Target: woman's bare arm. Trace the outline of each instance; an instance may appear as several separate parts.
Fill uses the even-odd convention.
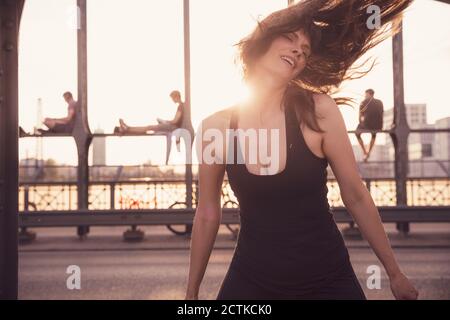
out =
[[[384,267],[391,281],[391,285],[398,286],[399,288],[392,289],[396,298],[416,298],[417,294],[414,288],[402,273],[397,262],[381,221],[378,210],[369,192],[363,183],[358,171],[356,162],[342,115],[338,109],[333,99],[326,95],[315,95],[316,111],[326,117],[318,123],[325,131],[322,144],[324,152],[336,178],[338,183],[343,201],[347,209],[358,225],[363,235],[367,240]]]
[[[201,163],[199,166],[199,197],[198,206],[194,218],[191,242],[190,262],[189,275],[186,295],[186,299],[198,299],[200,285],[205,272],[221,221],[221,191],[225,170],[225,164],[209,164]],[[219,125],[212,115],[210,118],[206,119],[202,122],[202,129],[217,128],[223,125]],[[201,138],[201,130],[197,135],[196,139]],[[202,143],[201,151],[204,151],[205,143]]]

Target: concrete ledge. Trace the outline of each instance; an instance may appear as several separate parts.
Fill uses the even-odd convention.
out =
[[[19,252],[46,251],[76,251],[151,250],[190,250],[190,237],[175,235],[164,226],[140,226],[139,229],[145,232],[145,238],[139,242],[123,242],[123,232],[130,228],[125,227],[91,228],[90,235],[81,241],[76,234],[76,228],[43,228],[34,230],[37,234],[36,240],[32,243],[20,245]],[[395,228],[395,224],[385,224],[385,229],[393,247],[416,248],[437,248],[450,247],[450,223],[429,223],[412,225],[410,234],[406,236],[399,234]],[[233,233],[222,224],[219,229],[215,244],[215,249],[222,249],[233,250],[236,244]],[[365,240],[351,239],[345,239],[346,245],[350,248],[366,248],[370,245]],[[342,231],[348,224],[337,224]]]

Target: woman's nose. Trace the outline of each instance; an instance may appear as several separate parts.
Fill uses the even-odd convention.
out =
[[[300,51],[297,49],[293,49],[292,51],[294,55],[299,56],[301,55]]]

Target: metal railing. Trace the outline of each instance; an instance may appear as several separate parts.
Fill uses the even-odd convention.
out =
[[[89,210],[101,210],[168,209],[176,203],[185,203],[186,189],[185,182],[181,180],[155,180],[149,181],[129,181],[93,182],[89,183]],[[60,211],[77,209],[77,187],[75,182],[43,182],[39,183],[19,183],[19,208],[20,212],[29,211]],[[431,178],[407,178],[408,206],[450,206],[450,178],[435,177]],[[397,206],[396,197],[395,179],[389,178],[370,179],[362,179],[377,206]],[[339,207],[344,206],[342,201],[338,183],[334,178],[327,181],[328,195],[328,200],[331,207]],[[227,179],[225,179],[222,188],[222,204],[238,202],[232,191]],[[192,185],[193,193],[193,199],[192,208],[196,208],[197,200],[198,181],[194,180]]]
[[[63,183],[59,182],[21,183],[19,187],[19,226],[21,230],[20,237],[21,241],[31,241],[36,236],[26,228],[72,226],[89,230],[89,226],[98,226],[125,225],[132,227],[124,233],[124,238],[131,237],[134,241],[143,239],[143,232],[137,229],[137,225],[166,225],[169,230],[178,235],[185,235],[191,233],[193,220],[198,198],[198,180],[194,178],[192,188],[192,207],[185,202],[187,189],[185,181],[178,179],[154,179],[150,181],[101,181],[89,183],[88,192],[88,210],[78,210],[76,182]],[[377,207],[383,222],[403,223],[420,222],[450,222],[450,178],[437,177],[431,178],[407,178],[407,187],[408,201],[407,205],[397,204],[395,178],[363,179]],[[226,178],[221,189],[222,217],[221,223],[226,225],[233,235],[237,236],[239,228],[239,205]],[[353,227],[353,219],[344,206],[337,181],[331,178],[327,184],[330,209],[336,222],[348,223]]]

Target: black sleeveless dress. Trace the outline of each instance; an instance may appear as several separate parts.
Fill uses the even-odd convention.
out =
[[[245,163],[237,163],[237,151],[242,156],[237,137],[234,141],[234,152],[228,152],[234,156],[234,162],[225,164],[230,185],[239,202],[240,208],[240,231],[230,266],[220,288],[217,299],[365,299],[364,293],[351,266],[346,246],[333,218],[327,199],[327,160],[312,153],[306,144],[294,110],[287,106],[284,110],[286,126],[287,157],[285,169],[279,173],[272,175],[258,175],[248,172]],[[237,129],[238,111],[235,107],[232,113],[230,129]]]

